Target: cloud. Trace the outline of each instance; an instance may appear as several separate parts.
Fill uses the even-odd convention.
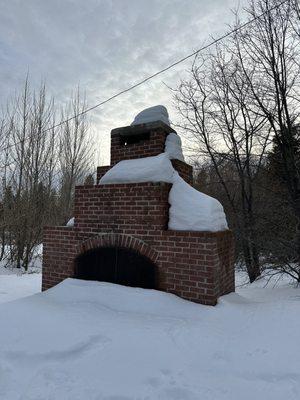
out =
[[[28,70],[33,85],[38,85],[41,79],[46,80],[50,94],[63,103],[68,99],[72,90],[79,84],[86,94],[90,106],[122,90],[199,47],[213,35],[222,34],[227,28],[226,24],[233,21],[230,9],[237,5],[237,0],[144,0],[54,0],[50,1],[30,0],[25,1],[13,0],[2,0],[0,20],[0,103],[5,103],[7,98],[21,85]],[[96,142],[100,141],[103,162],[108,162],[109,133],[114,127],[123,126],[130,123],[137,112],[146,107],[157,104],[165,104],[168,108],[172,119],[177,118],[172,107],[172,94],[162,82],[175,87],[180,77],[189,66],[187,62],[133,91],[94,111],[91,115]]]

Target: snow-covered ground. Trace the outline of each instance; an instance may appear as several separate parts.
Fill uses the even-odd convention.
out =
[[[173,295],[151,290],[129,288],[106,283],[81,281],[69,279],[49,291],[0,305],[0,399],[9,400],[151,400],[249,400],[295,400],[300,398],[300,358],[299,345],[300,323],[300,289],[291,287],[284,281],[264,287],[266,280],[261,280],[251,285],[243,285],[243,276],[238,275],[238,292],[222,297],[216,307],[197,305],[183,300]],[[5,286],[11,278],[12,290],[17,281],[32,280],[32,287],[38,292],[37,273],[23,277],[0,275],[0,292],[9,288]]]
[[[24,273],[24,271],[16,268],[7,268],[0,264],[0,304],[3,303],[14,300],[31,295],[37,293],[41,291],[41,260],[37,259],[30,268],[28,273]]]
[[[37,293],[41,291],[41,273],[24,274],[20,275],[15,274],[2,274],[0,269],[0,304]]]
[[[35,249],[29,269],[26,274],[23,268],[19,269],[14,267],[8,263],[7,259],[0,260],[0,304],[3,303],[25,297],[37,293],[41,291],[42,251],[43,250],[42,245],[38,245]],[[9,250],[7,250],[7,255],[9,254]]]

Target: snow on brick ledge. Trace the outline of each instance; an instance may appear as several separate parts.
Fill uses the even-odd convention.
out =
[[[66,225],[68,227],[74,227],[75,222],[75,218],[73,217],[70,219],[69,220]]]
[[[173,178],[175,171],[169,159],[165,153],[163,153],[157,156],[121,161],[109,170],[100,180],[100,184],[132,183],[151,182],[163,182],[172,183],[174,178]]]
[[[222,231],[228,229],[226,218],[222,205],[218,200],[196,190],[182,179],[177,172],[169,195],[169,201],[170,205],[169,214],[169,221],[168,225],[169,229],[174,230],[205,231],[209,231],[213,232]]]
[[[184,158],[182,150],[181,141],[180,137],[175,133],[171,133],[167,136],[165,144],[165,153],[168,155],[170,159],[177,159],[184,162]]]
[[[149,182],[163,182],[172,183],[172,187],[169,196],[169,203],[170,205],[168,226],[170,230],[205,231],[217,232],[228,229],[226,218],[223,208],[219,201],[196,190],[182,179],[174,169],[166,152],[156,156],[122,161],[118,163],[107,172],[100,180],[100,184],[132,183]]]

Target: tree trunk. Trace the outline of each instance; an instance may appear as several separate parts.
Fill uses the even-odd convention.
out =
[[[251,242],[252,241],[248,238],[243,238],[242,241],[243,252],[245,260],[246,268],[249,278],[250,283],[254,282],[261,274],[259,263],[259,261],[258,252],[255,244]]]

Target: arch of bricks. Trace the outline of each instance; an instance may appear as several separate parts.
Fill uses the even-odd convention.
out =
[[[89,250],[97,248],[110,247],[114,247],[125,248],[133,250],[146,257],[155,264],[157,264],[159,258],[159,254],[147,244],[142,240],[136,238],[132,236],[124,234],[119,234],[109,233],[95,236],[88,239],[77,245],[77,254],[79,255]]]

